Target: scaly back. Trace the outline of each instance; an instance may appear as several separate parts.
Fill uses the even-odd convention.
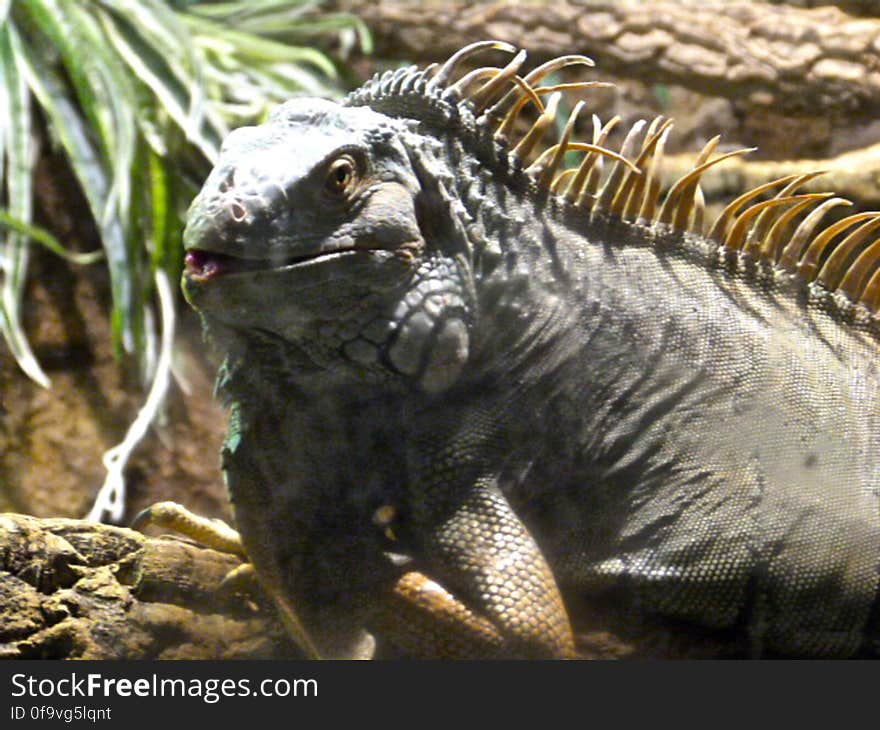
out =
[[[712,223],[707,225],[700,178],[708,169],[731,157],[753,151],[742,149],[712,157],[720,138],[712,138],[701,150],[692,169],[662,194],[659,179],[664,145],[673,123],[662,117],[632,125],[618,151],[607,146],[608,136],[621,119],[616,116],[603,125],[594,114],[591,141],[574,140],[575,123],[585,107],[583,100],[576,103],[562,125],[560,121],[561,96],[567,91],[606,85],[595,81],[541,85],[546,76],[569,65],[594,65],[586,56],[569,55],[556,58],[521,76],[527,53],[501,41],[482,41],[464,47],[443,64],[387,71],[347,96],[345,106],[367,106],[386,115],[414,119],[438,134],[452,133],[485,165],[512,178],[525,176],[530,196],[551,196],[591,217],[604,215],[646,226],[660,234],[677,236],[683,245],[694,236],[710,239],[717,248],[718,262],[761,277],[788,277],[823,299],[823,306],[877,335],[880,301],[880,212],[860,212],[828,224],[826,220],[831,209],[852,203],[830,193],[799,193],[799,189],[822,172],[785,176],[745,192],[727,205]],[[479,67],[456,79],[458,66],[487,50],[499,50],[515,54],[505,67]],[[530,126],[517,123],[527,106],[532,105],[539,116]],[[569,152],[584,153],[581,162],[572,168],[565,165]],[[547,140],[548,132],[562,128],[556,139]]]

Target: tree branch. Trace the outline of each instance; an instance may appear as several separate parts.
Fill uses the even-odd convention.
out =
[[[844,114],[872,114],[880,111],[880,20],[850,17],[836,7],[803,8],[755,2],[703,3],[663,0],[649,2],[580,0],[558,0],[552,3],[443,1],[431,0],[416,4],[405,0],[338,0],[330,5],[361,17],[373,31],[379,55],[421,62],[445,58],[466,43],[494,37],[527,48],[535,61],[567,53],[584,53],[596,59],[602,72],[652,83],[676,84],[706,94],[775,107],[779,112],[815,113],[818,108]]]
[[[747,157],[732,158],[709,170],[701,177],[700,184],[708,199],[729,198],[733,195],[787,175],[800,174],[821,170],[827,172],[802,186],[801,192],[822,192],[829,191],[857,202],[863,208],[880,207],[880,143],[865,148],[851,151],[830,159],[772,160],[751,160]],[[696,157],[695,153],[664,156],[662,168],[663,181],[668,186],[694,168]]]
[[[0,658],[50,659],[218,659],[301,658],[284,629],[270,601],[255,585],[252,589],[220,587],[225,576],[241,562],[237,558],[173,538],[152,538],[128,529],[69,519],[42,519],[9,513],[0,515]]]

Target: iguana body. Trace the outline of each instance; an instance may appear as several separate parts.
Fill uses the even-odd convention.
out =
[[[658,120],[643,134],[635,128],[601,181],[596,173],[607,129],[597,129],[590,145],[571,142],[576,106],[559,145],[541,150],[540,139],[556,116],[556,98],[539,85],[543,74],[580,58],[563,58],[519,79],[524,53],[503,68],[478,69],[454,84],[449,78],[461,59],[496,43],[471,46],[441,68],[403,70],[372,81],[342,103],[296,99],[277,109],[265,125],[234,132],[188,216],[185,290],[225,359],[217,385],[232,411],[223,464],[244,546],[267,585],[299,615],[322,654],[349,656],[365,649],[364,632],[419,655],[570,656],[573,645],[560,593],[592,595],[611,589],[636,610],[742,632],[754,653],[849,655],[870,646],[880,564],[880,381],[877,369],[878,254],[869,246],[879,218],[867,213],[817,234],[813,229],[826,210],[842,201],[795,194],[801,179],[780,181],[775,204],[742,202],[702,236],[697,171],[659,199],[653,172],[668,127]],[[526,134],[513,133],[515,118],[526,103],[545,110]],[[566,148],[585,152],[579,172],[561,169]]]

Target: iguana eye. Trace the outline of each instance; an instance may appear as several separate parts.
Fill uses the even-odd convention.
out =
[[[356,168],[354,160],[350,157],[346,155],[338,158],[331,163],[328,169],[325,185],[326,189],[330,192],[337,195],[345,194],[356,179]]]

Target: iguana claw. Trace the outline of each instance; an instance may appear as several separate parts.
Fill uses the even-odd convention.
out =
[[[178,503],[167,501],[153,504],[140,512],[132,521],[131,529],[142,530],[149,524],[173,530],[206,546],[220,551],[247,558],[238,532],[221,520],[207,518],[197,515]],[[286,627],[291,636],[308,657],[318,659],[320,655],[305,627],[300,620],[296,612],[286,599],[270,586],[263,585],[279,608]],[[229,573],[223,581],[224,585],[254,571],[251,563],[245,563]]]

